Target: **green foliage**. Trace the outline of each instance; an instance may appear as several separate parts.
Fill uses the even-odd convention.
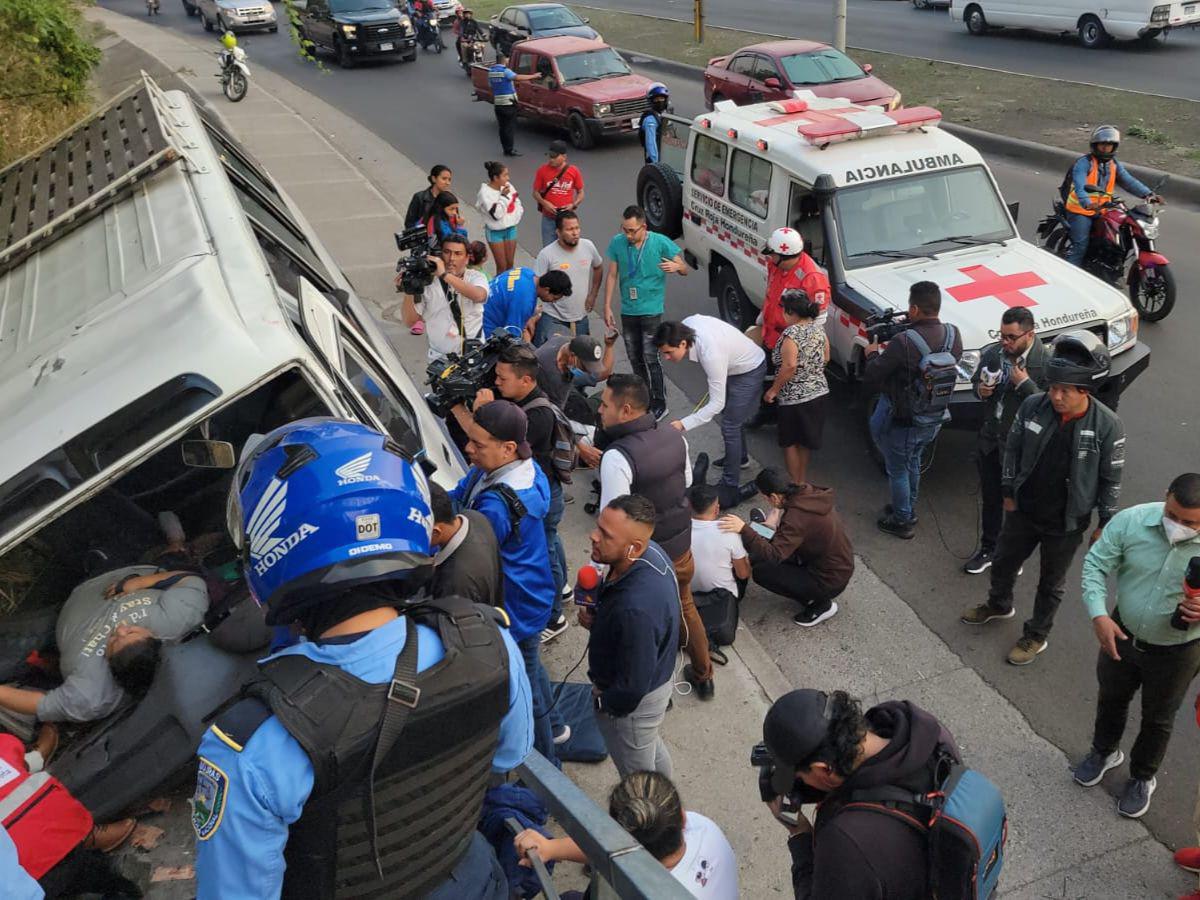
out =
[[[328,72],[327,67],[317,58],[314,44],[303,34],[299,12],[291,0],[283,0],[283,4],[288,21],[288,27],[291,40],[296,46],[300,57],[307,62],[314,64],[321,72]]]
[[[1161,146],[1171,146],[1173,142],[1169,136],[1163,132],[1155,128],[1138,124],[1132,124],[1127,129],[1127,134],[1132,137],[1136,137],[1149,143]]]
[[[48,95],[56,97],[61,103],[78,103],[86,98],[88,81],[92,70],[100,61],[100,51],[85,36],[78,4],[72,0],[0,0],[0,64],[5,75],[0,92],[0,100],[22,100],[31,95]]]

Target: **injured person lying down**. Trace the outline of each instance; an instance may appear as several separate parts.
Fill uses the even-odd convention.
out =
[[[191,571],[166,571],[154,566],[136,565],[105,573],[82,583],[73,590],[59,614],[55,628],[60,685],[47,690],[8,685],[0,686],[0,721],[35,717],[42,722],[85,723],[102,719],[120,707],[127,697],[140,697],[151,687],[163,642],[180,640],[202,624],[209,603],[205,581]]]

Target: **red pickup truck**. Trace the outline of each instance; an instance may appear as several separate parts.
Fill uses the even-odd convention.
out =
[[[565,129],[573,146],[582,149],[591,148],[599,137],[633,133],[647,102],[646,92],[652,81],[635,74],[617,51],[603,42],[574,37],[554,37],[521,42],[513,47],[508,66],[518,74],[541,73],[544,77],[537,81],[520,82],[516,85],[519,115]],[[472,65],[471,76],[476,100],[490,101],[493,93],[488,80],[488,65]]]

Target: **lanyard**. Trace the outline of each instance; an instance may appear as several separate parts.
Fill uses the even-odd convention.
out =
[[[627,244],[627,256],[630,263],[630,269],[627,275],[627,279],[633,279],[640,273],[640,263],[648,242],[648,234],[643,242],[635,261],[633,254],[633,244]]]

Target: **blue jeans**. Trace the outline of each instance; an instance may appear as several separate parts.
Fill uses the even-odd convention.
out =
[[[557,335],[565,335],[571,337],[590,334],[590,325],[586,315],[581,319],[573,323],[559,319],[544,311],[536,324],[533,342],[534,347],[540,347],[551,337]]]
[[[556,223],[555,218],[549,218],[543,215],[541,219],[541,246],[544,247],[557,240]]]
[[[557,758],[553,741],[553,730],[562,724],[562,717],[557,708],[550,712],[550,706],[553,701],[548,676],[540,659],[540,631],[518,642],[531,688],[532,709],[534,718],[534,748],[560,769],[561,765]]]
[[[1077,266],[1082,266],[1089,245],[1090,233],[1093,222],[1093,217],[1076,214],[1068,213],[1067,217],[1071,244],[1066,257],[1067,261]]]
[[[556,621],[562,614],[561,593],[567,578],[565,555],[561,540],[557,531],[565,510],[565,505],[562,486],[556,481],[552,481],[548,511],[543,521],[551,569],[555,585],[555,596],[550,621]]]
[[[744,425],[759,408],[763,385],[763,378],[768,366],[765,361],[750,372],[728,377],[726,382],[725,405],[721,413],[721,429],[724,445],[726,462],[721,483],[737,487],[739,483],[739,463],[749,457],[744,438]]]
[[[908,523],[913,519],[913,511],[918,499],[921,460],[925,447],[935,439],[940,429],[940,425],[895,425],[892,421],[892,406],[889,398],[881,397],[871,419],[870,426],[871,435],[884,458],[890,486],[892,514],[897,521]]]
[[[460,900],[465,897],[476,898],[480,900],[506,900],[509,896],[509,887],[505,871],[499,862],[495,852],[482,833],[475,831],[465,852],[445,880],[426,895],[426,900]]]

